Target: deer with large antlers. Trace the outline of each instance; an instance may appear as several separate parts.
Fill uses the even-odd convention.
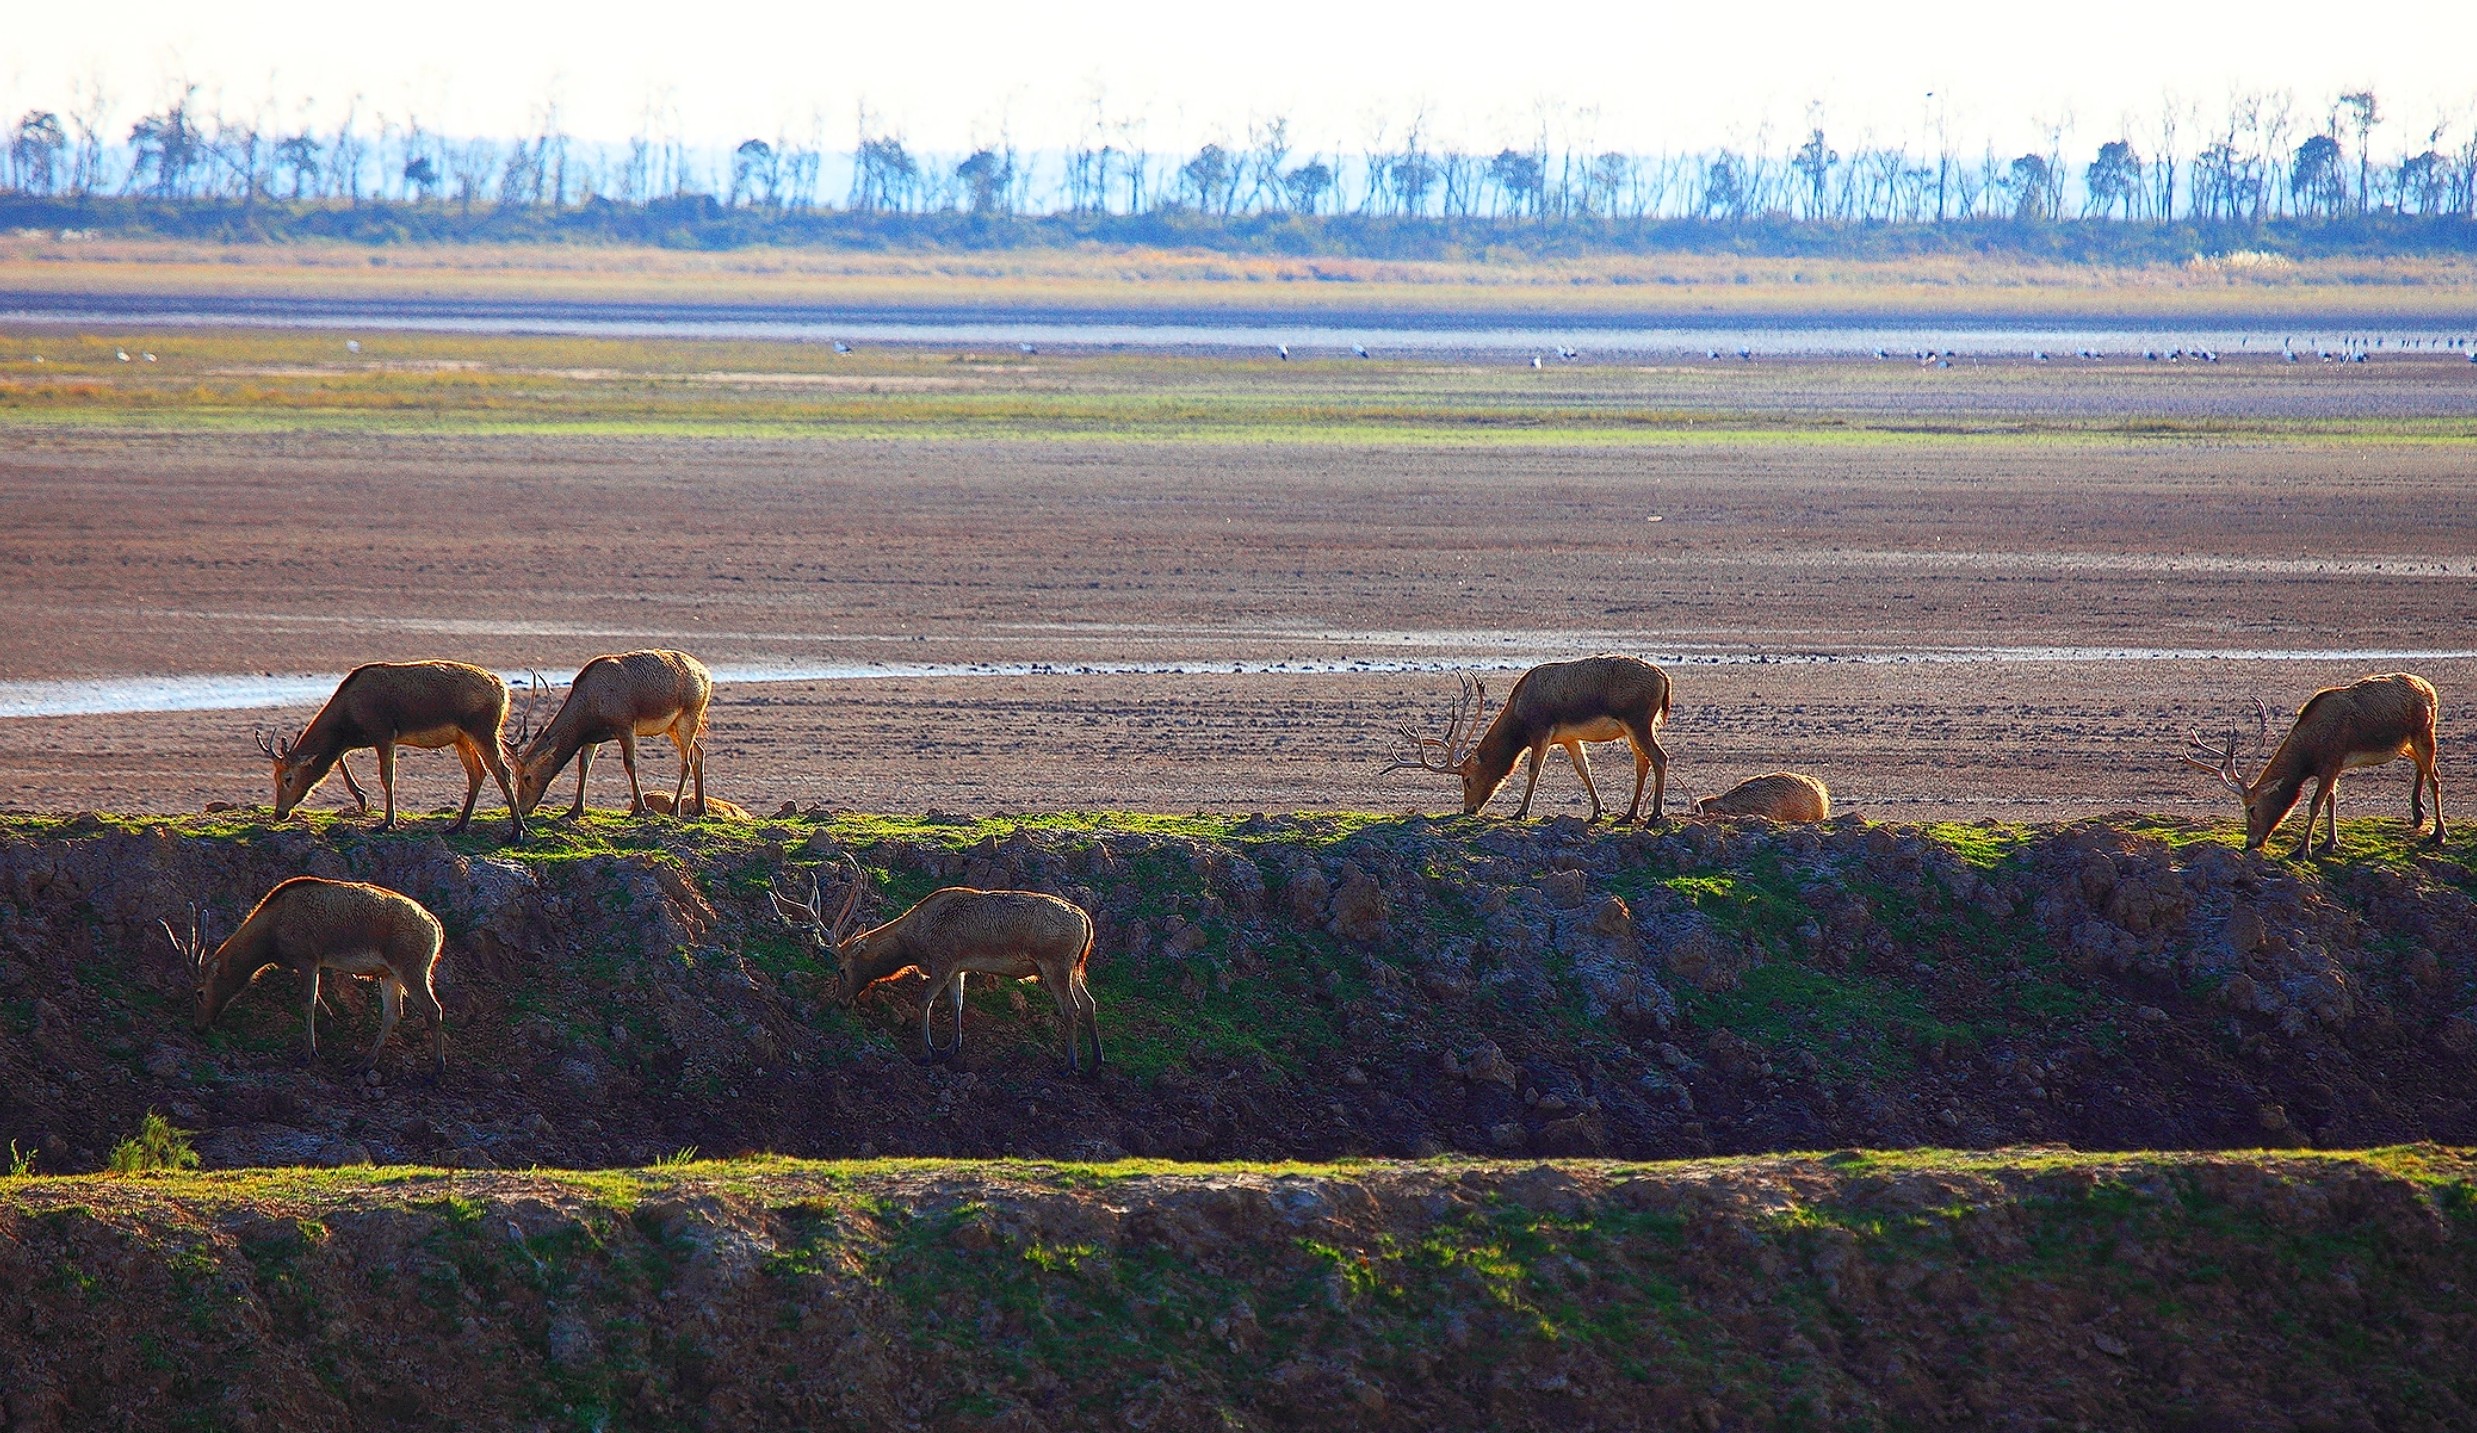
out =
[[[2299,709],[2286,735],[2250,780],[2238,771],[2239,731],[2231,727],[2223,745],[2213,745],[2194,733],[2181,761],[2211,773],[2241,800],[2247,818],[2246,850],[2262,848],[2296,804],[2308,778],[2318,783],[2295,855],[2308,851],[2317,815],[2327,813],[2327,835],[2320,849],[2327,855],[2337,850],[2336,790],[2345,770],[2381,766],[2405,754],[2414,762],[2409,820],[2412,834],[2424,825],[2423,799],[2430,786],[2434,804],[2433,844],[2442,844],[2446,835],[2437,768],[2438,697],[2430,683],[2410,673],[2368,676],[2348,685],[2319,690]],[[2269,747],[2268,709],[2257,699],[2257,750]]]
[[[1487,698],[1484,684],[1465,676],[1442,737],[1424,737],[1402,726],[1403,754],[1382,770],[1417,769],[1461,778],[1466,815],[1478,815],[1527,752],[1529,781],[1515,819],[1527,817],[1547,748],[1562,747],[1590,797],[1594,821],[1604,813],[1582,746],[1586,742],[1628,740],[1637,770],[1633,799],[1623,820],[1637,819],[1648,774],[1652,792],[1651,821],[1662,820],[1667,756],[1657,737],[1670,709],[1670,682],[1658,667],[1629,656],[1605,654],[1572,661],[1542,664],[1523,674],[1493,720],[1482,727]]]
[[[305,1061],[317,1057],[316,1023],[322,975],[329,972],[378,980],[382,1007],[380,1029],[365,1066],[373,1069],[407,1002],[432,1025],[432,1076],[445,1073],[444,1012],[433,981],[443,946],[442,924],[417,901],[374,885],[304,876],[285,880],[268,892],[230,936],[208,950],[200,913],[192,906],[186,938],[165,921],[161,929],[195,973],[194,1028],[203,1033],[264,970],[281,968],[302,979],[305,995]]]
[[[516,784],[518,809],[529,814],[537,807],[557,773],[574,757],[578,768],[577,795],[567,815],[572,819],[583,816],[587,778],[598,743],[617,741],[631,790],[630,816],[643,815],[647,809],[635,762],[639,736],[667,736],[680,756],[681,771],[673,797],[673,811],[688,811],[682,802],[693,775],[696,790],[695,815],[705,813],[703,738],[713,682],[709,670],[692,656],[674,650],[647,649],[595,657],[579,671],[550,724],[533,732],[531,699],[519,727]]]
[[[825,913],[822,886],[815,882],[805,903],[769,887],[775,911],[839,969],[836,999],[847,1007],[868,990],[917,968],[929,978],[920,1016],[925,1057],[933,1061],[961,1054],[966,976],[971,973],[1040,980],[1051,992],[1063,1027],[1069,1068],[1080,1070],[1083,1039],[1088,1034],[1095,1071],[1103,1064],[1096,1005],[1085,978],[1094,939],[1094,925],[1084,910],[1070,902],[1044,893],[950,887],[935,891],[892,920],[853,934],[858,902],[867,882],[848,854],[849,885],[831,919]],[[933,1037],[932,1016],[940,994],[950,996],[954,1009],[953,1046],[941,1051]]]
[[[386,810],[379,829],[394,828],[397,748],[454,748],[466,771],[469,789],[451,833],[468,826],[485,772],[496,779],[510,807],[512,837],[522,838],[524,827],[501,736],[509,705],[508,687],[499,676],[480,667],[453,661],[366,664],[350,671],[315,717],[289,742],[261,732],[257,746],[273,763],[275,818],[282,820],[354,749],[374,748]],[[368,799],[346,768],[346,785],[366,813]]]

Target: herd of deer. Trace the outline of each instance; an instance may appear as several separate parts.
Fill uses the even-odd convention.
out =
[[[334,770],[366,814],[370,802],[343,759],[351,750],[374,749],[386,808],[381,829],[393,826],[396,749],[455,747],[469,780],[456,831],[468,824],[486,771],[508,800],[513,838],[571,757],[579,767],[572,817],[583,815],[586,777],[597,745],[618,742],[636,816],[650,808],[635,767],[638,737],[667,736],[682,762],[668,811],[705,813],[703,740],[712,676],[699,661],[675,650],[645,650],[598,657],[583,667],[547,726],[533,728],[538,681],[509,741],[510,690],[497,674],[447,660],[357,667],[294,740],[259,739],[274,766],[275,814],[281,820]],[[774,909],[837,970],[840,1003],[916,970],[928,976],[920,1030],[929,1059],[961,1051],[965,976],[974,973],[1042,981],[1058,1006],[1069,1068],[1080,1069],[1086,1034],[1096,1069],[1102,1060],[1096,1006],[1084,978],[1095,932],[1087,912],[1046,893],[944,888],[874,928],[853,930],[865,879],[847,855],[850,877],[830,919],[821,883],[803,901],[772,891]],[[263,971],[282,968],[304,982],[308,1058],[314,1058],[322,972],[376,978],[383,1012],[372,1068],[408,1001],[432,1023],[433,1075],[445,1069],[443,1014],[432,983],[443,944],[440,922],[412,899],[376,886],[299,876],[280,883],[211,951],[195,909],[185,938],[165,922],[165,935],[196,970],[195,1026],[202,1031]],[[1583,744],[1625,739],[1635,755],[1635,791],[1623,820],[1636,820],[1649,779],[1652,822],[1662,821],[1668,758],[1657,737],[1670,712],[1670,680],[1657,666],[1629,656],[1604,655],[1532,667],[1490,719],[1485,685],[1466,677],[1440,737],[1400,728],[1405,750],[1383,770],[1414,769],[1460,778],[1466,815],[1477,816],[1524,759],[1528,778],[1516,819],[1526,818],[1549,747],[1562,747],[1590,798],[1594,821],[1604,813]],[[2250,779],[2239,771],[2240,731],[2216,746],[2194,735],[2181,760],[2211,772],[2241,800],[2247,819],[2247,849],[2259,849],[2292,811],[2309,779],[2318,783],[2296,854],[2308,849],[2317,817],[2329,818],[2323,852],[2336,851],[2336,789],[2342,772],[2412,758],[2410,829],[2422,828],[2426,792],[2434,797],[2433,843],[2445,838],[2436,756],[2437,693],[2418,676],[2387,673],[2314,693]],[[1823,783],[1798,773],[1770,772],[1695,805],[1697,812],[1820,822],[1831,810]],[[952,998],[955,1041],[941,1050],[931,1020],[940,994]],[[2259,747],[2269,748],[2269,711],[2256,701]]]

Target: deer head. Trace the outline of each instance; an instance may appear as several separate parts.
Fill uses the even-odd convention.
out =
[[[175,954],[181,957],[191,968],[194,990],[194,1029],[205,1031],[218,1011],[214,995],[216,969],[206,935],[205,919],[199,907],[192,905],[187,908],[188,920],[186,938],[168,921],[158,921]]]
[[[1421,736],[1406,723],[1396,729],[1402,743],[1400,755],[1380,769],[1380,773],[1412,768],[1461,778],[1467,814],[1476,814],[1489,798],[1474,758],[1478,735],[1485,730],[1487,698],[1484,684],[1467,675],[1460,678],[1460,692],[1449,708],[1447,725],[1442,736]]]
[[[857,905],[867,883],[862,872],[847,852],[841,856],[850,873],[847,889],[832,919],[824,915],[825,899],[820,880],[812,875],[811,891],[806,901],[794,900],[769,883],[769,894],[777,915],[808,940],[814,948],[837,965],[837,1002],[849,1006],[858,993],[851,962],[844,957],[843,946],[857,921]]]
[[[2189,750],[2178,754],[2181,762],[2210,773],[2238,798],[2247,815],[2247,850],[2257,849],[2266,841],[2275,815],[2268,794],[2259,788],[2255,779],[2239,771],[2238,761],[2242,739],[2239,727],[2230,727],[2222,744],[2207,742],[2197,732],[2189,734]],[[2257,735],[2250,749],[2257,754],[2266,753],[2269,747],[2267,706],[2256,697]]]
[[[274,814],[277,819],[283,819],[304,799],[316,782],[311,776],[311,765],[297,738],[287,739],[272,731],[254,732],[257,748],[271,761],[274,786]]]

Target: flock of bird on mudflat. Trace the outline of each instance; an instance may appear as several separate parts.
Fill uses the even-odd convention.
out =
[[[681,651],[650,649],[596,657],[578,673],[548,724],[534,727],[538,679],[510,738],[508,683],[483,667],[444,660],[356,667],[294,739],[258,739],[273,768],[275,817],[281,821],[330,774],[338,772],[365,814],[370,800],[344,760],[349,751],[375,751],[387,830],[394,825],[397,750],[453,747],[466,769],[469,790],[451,832],[467,826],[486,773],[508,803],[513,840],[571,758],[578,768],[571,818],[584,814],[587,775],[599,745],[617,742],[631,789],[630,815],[747,816],[705,793],[703,738],[713,682],[706,667]],[[831,913],[821,883],[803,899],[772,890],[773,907],[838,975],[835,996],[846,1006],[870,988],[918,969],[929,980],[919,1019],[926,1057],[949,1058],[961,1050],[965,976],[972,973],[1041,981],[1057,1003],[1069,1068],[1080,1069],[1087,1040],[1095,1069],[1102,1058],[1096,1006],[1085,980],[1095,927],[1083,908],[1042,892],[940,888],[890,921],[854,931],[865,878],[847,854],[848,881]],[[185,935],[165,922],[164,932],[195,971],[195,1026],[203,1032],[260,973],[281,968],[303,982],[307,1058],[315,1059],[320,980],[328,972],[377,980],[383,1014],[368,1064],[373,1069],[407,1002],[432,1026],[432,1076],[445,1072],[444,1013],[432,984],[444,941],[440,921],[411,898],[375,885],[304,876],[280,882],[212,949],[193,907]],[[1384,770],[1411,769],[1460,778],[1465,815],[1477,816],[1523,760],[1528,776],[1517,819],[1526,818],[1548,748],[1561,746],[1590,797],[1593,821],[1604,813],[1583,744],[1626,740],[1635,759],[1635,790],[1623,820],[1636,821],[1649,780],[1652,822],[1662,820],[1668,757],[1658,738],[1670,710],[1670,678],[1656,665],[1625,655],[1601,655],[1539,665],[1522,674],[1491,719],[1485,685],[1465,676],[1440,736],[1399,728],[1404,749]],[[2239,770],[2241,731],[2214,745],[2196,735],[2181,759],[2216,776],[2244,807],[2247,849],[2261,848],[2298,802],[2308,779],[2318,783],[2296,854],[2308,850],[2317,816],[2329,819],[2323,852],[2337,850],[2336,787],[2343,771],[2412,758],[2410,829],[2422,829],[2426,793],[2434,798],[2433,843],[2445,838],[2436,756],[2437,693],[2422,677],[2394,672],[2319,691],[2299,708],[2284,738],[2272,747],[2269,712],[2257,699],[2254,750],[2269,753],[2250,777]],[[1698,814],[1819,822],[1831,813],[1824,784],[1800,773],[1770,772],[1694,805]],[[667,737],[681,762],[670,799],[644,794],[637,772],[637,741]],[[954,1039],[941,1048],[932,1024],[939,995],[951,998]]]

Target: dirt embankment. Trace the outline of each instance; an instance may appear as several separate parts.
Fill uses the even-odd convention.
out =
[[[2476,1419],[2477,1163],[2433,1147],[2362,1156],[1835,1155],[1667,1165],[1427,1163],[1308,1169],[756,1164],[610,1174],[245,1175],[0,1181],[0,1420],[25,1433],[194,1423],[225,1427],[1152,1429],[2322,1428],[2463,1429]]]
[[[1028,822],[804,818],[743,824],[606,821],[546,828],[524,847],[331,821],[41,819],[0,824],[0,1130],[52,1173],[94,1169],[150,1108],[195,1131],[209,1166],[415,1162],[476,1168],[639,1164],[692,1144],[709,1154],[1270,1157],[1467,1153],[1655,1157],[1822,1148],[2062,1142],[2102,1149],[2477,1143],[2477,844],[2406,846],[2396,821],[2352,824],[2347,858],[2302,864],[2233,851],[2218,832],[2149,818],[2043,827],[1695,824],[1665,830],[1320,816]],[[840,1009],[826,971],[767,908],[767,884],[832,874],[847,851],[868,870],[881,917],[940,884],[1047,888],[1096,913],[1095,988],[1112,1063],[1100,1076],[1066,1074],[1042,986],[976,982],[960,1065],[918,1061],[918,978]],[[269,977],[204,1037],[190,1029],[189,977],[155,925],[197,900],[223,931],[274,881],[303,872],[373,879],[429,903],[450,930],[442,978],[454,1068],[441,1086],[414,1081],[416,1045],[401,1035],[372,1082],[360,1075],[375,1004],[336,980],[318,1064],[299,1067],[299,994]]]

